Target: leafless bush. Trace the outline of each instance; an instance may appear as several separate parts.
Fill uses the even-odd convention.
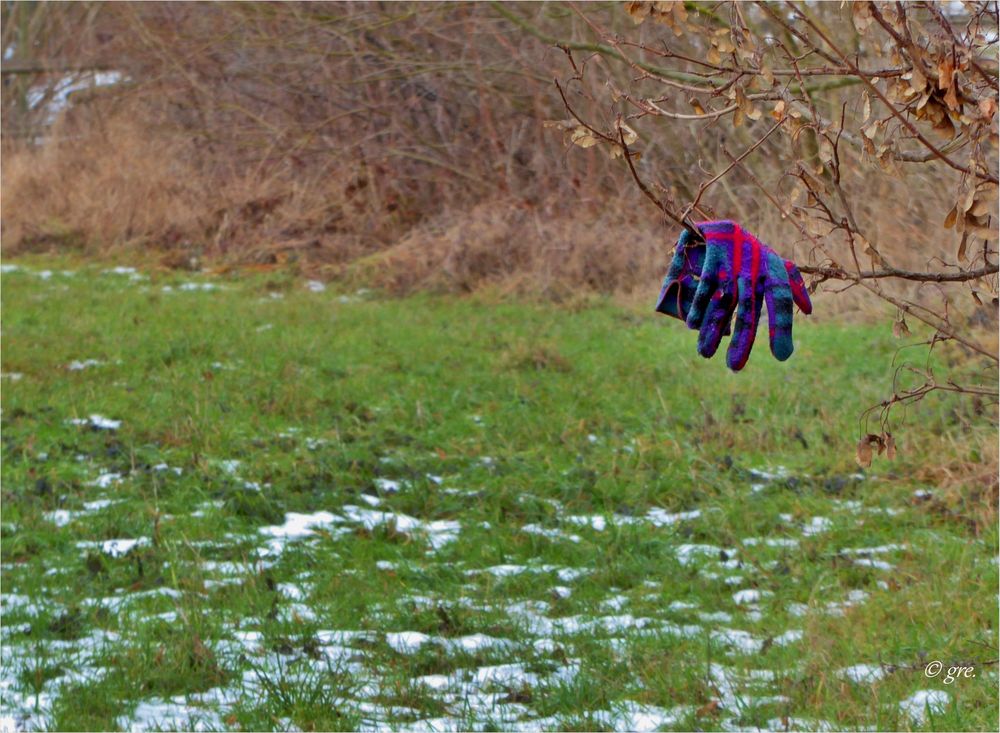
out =
[[[118,69],[129,82],[70,108],[59,132],[79,151],[98,159],[115,155],[126,119],[135,120],[134,137],[147,137],[155,147],[161,138],[182,140],[185,148],[162,160],[163,168],[184,168],[182,178],[198,177],[207,194],[197,212],[198,226],[182,234],[207,254],[256,259],[286,249],[324,261],[343,261],[390,245],[411,227],[450,208],[457,210],[499,197],[534,206],[568,188],[563,167],[550,164],[561,156],[561,142],[545,135],[537,121],[553,109],[547,78],[532,70],[546,50],[507,32],[507,22],[487,7],[474,5],[370,4],[102,4],[91,22],[103,42],[66,58],[44,57],[51,69],[87,66]],[[103,243],[140,240],[169,245],[178,238],[157,225],[139,233],[133,228],[91,228],[89,216],[43,200],[53,217],[10,211],[4,222],[14,247],[25,233],[59,220],[61,228],[79,228]],[[22,76],[7,75],[19,82],[4,99],[5,109],[30,106],[25,100],[46,86],[25,87]],[[41,8],[11,20],[50,27],[50,35],[67,35],[64,24],[38,21],[64,11]],[[3,127],[11,159],[20,153],[13,140],[37,138],[44,115],[34,114],[34,131]],[[33,160],[36,172],[57,182],[65,173],[54,158]],[[117,135],[109,136],[101,120],[116,112]],[[24,178],[5,175],[5,196]]]
[[[948,342],[981,367],[970,382],[907,362],[897,370],[892,395],[869,412],[878,418],[879,431],[864,435],[858,445],[858,461],[868,465],[874,450],[893,456],[890,409],[938,391],[957,392],[996,401],[997,217],[997,3],[965,2],[961,11],[938,3],[855,2],[848,4],[630,2],[626,9],[638,25],[627,33],[614,32],[580,9],[597,43],[559,43],[566,51],[572,76],[558,88],[570,118],[552,124],[565,130],[569,142],[584,148],[601,148],[629,169],[637,186],[668,218],[696,233],[691,217],[716,218],[719,211],[744,213],[744,221],[754,224],[763,210],[804,253],[812,288],[862,289],[896,308],[896,335],[909,333],[908,319],[931,327],[930,349]],[[657,165],[661,147],[645,141],[679,136],[710,137],[723,160],[686,168],[686,191]],[[904,218],[913,234],[906,248],[885,246]],[[625,65],[634,76],[623,85],[605,68]],[[969,311],[993,323],[986,335],[976,328]],[[736,206],[733,184],[753,191]],[[879,188],[887,197],[874,202],[870,194]],[[535,35],[544,33],[522,20]]]

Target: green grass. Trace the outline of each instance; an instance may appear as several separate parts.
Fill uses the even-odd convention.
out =
[[[926,400],[896,430],[901,456],[860,473],[852,460],[860,412],[885,396],[898,343],[884,328],[797,323],[795,356],[781,365],[762,344],[739,376],[694,354],[694,335],[679,323],[596,299],[569,306],[424,296],[402,300],[307,289],[284,276],[216,280],[217,290],[185,290],[177,273],[137,278],[53,260],[33,260],[3,276],[3,466],[2,471],[3,713],[23,725],[68,730],[205,726],[239,729],[415,729],[435,725],[461,729],[754,728],[996,729],[998,722],[996,666],[997,630],[997,531],[988,507],[948,500],[913,477],[937,459],[934,446],[974,446],[996,430],[958,400]],[[922,671],[929,660],[976,662],[975,677],[946,683]],[[899,703],[922,689],[948,693],[922,723],[902,712]],[[312,534],[283,541],[263,529],[318,512]],[[876,682],[852,682],[837,671],[859,664],[890,665]],[[72,423],[93,415],[122,421],[117,430]],[[875,567],[844,550],[894,545],[868,557]],[[100,543],[142,538],[124,554]],[[80,371],[66,366],[88,358],[101,362]]]

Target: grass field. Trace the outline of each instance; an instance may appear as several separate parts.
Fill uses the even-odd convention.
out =
[[[2,730],[202,729],[495,730],[580,729],[997,729],[998,576],[996,514],[974,486],[935,486],[918,479],[939,459],[976,460],[976,444],[996,439],[995,427],[961,402],[927,399],[897,431],[901,457],[860,473],[853,459],[860,413],[888,392],[897,342],[888,328],[797,323],[795,356],[779,365],[760,342],[744,374],[696,356],[693,335],[678,322],[597,299],[560,307],[479,297],[384,299],[373,293],[342,293],[276,275],[213,280],[176,273],[139,273],[65,261],[25,259],[3,273]],[[973,669],[948,682],[948,669],[959,664]],[[945,666],[938,676],[924,672],[936,660]]]

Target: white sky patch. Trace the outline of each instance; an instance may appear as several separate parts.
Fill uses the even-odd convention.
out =
[[[922,725],[927,721],[927,709],[936,714],[941,714],[950,703],[950,695],[942,690],[919,690],[909,697],[901,701],[899,705],[901,712],[909,717],[917,725]]]
[[[45,112],[46,124],[52,124],[60,113],[69,105],[71,94],[91,88],[114,85],[125,79],[120,71],[90,71],[68,73],[52,85],[35,85],[27,90],[26,99],[29,109],[35,109],[41,107]]]

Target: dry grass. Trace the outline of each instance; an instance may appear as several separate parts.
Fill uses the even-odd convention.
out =
[[[397,293],[426,289],[468,292],[484,285],[498,285],[520,292],[534,292],[563,298],[570,289],[627,292],[638,286],[647,286],[652,272],[654,281],[662,267],[666,250],[665,233],[648,220],[626,221],[620,211],[591,211],[575,217],[569,212],[551,213],[508,199],[478,205],[466,211],[449,211],[408,231],[398,243],[353,265],[351,273]]]
[[[206,182],[189,162],[189,149],[183,140],[160,134],[144,134],[141,126],[125,119],[115,119],[101,126],[100,132],[84,143],[71,139],[5,153],[3,167],[4,239],[8,251],[35,250],[66,246],[100,249],[127,244],[142,246],[165,246],[202,239],[209,229],[210,211],[206,209]]]

